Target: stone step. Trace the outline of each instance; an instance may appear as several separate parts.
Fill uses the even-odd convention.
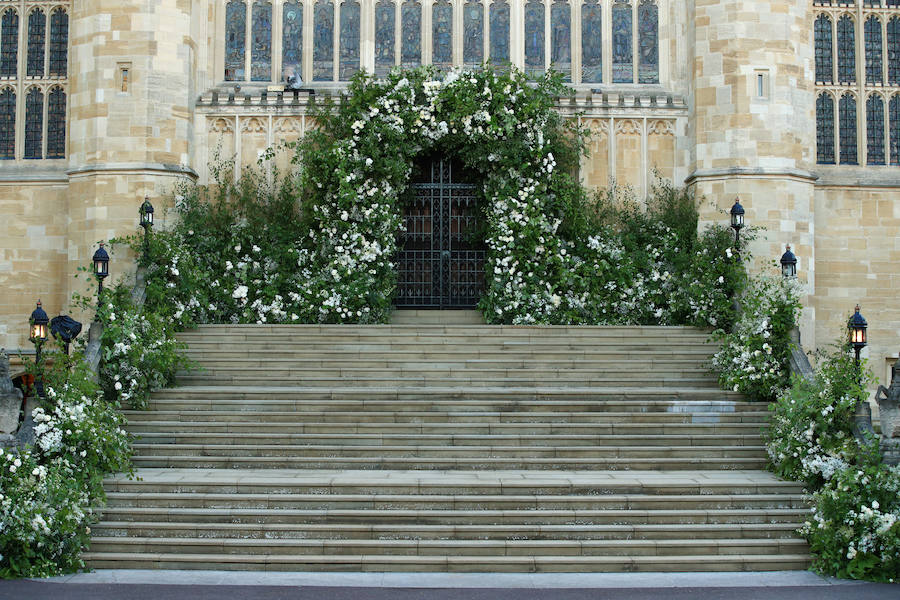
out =
[[[736,555],[712,556],[704,554],[693,556],[643,556],[639,557],[515,556],[440,556],[426,557],[416,556],[324,555],[204,554],[117,553],[85,552],[83,556],[88,566],[95,569],[190,569],[284,571],[361,571],[384,572],[396,571],[483,572],[603,572],[764,571],[793,569],[800,570],[805,569],[811,564],[808,554]]]
[[[650,352],[645,348],[639,347],[605,348],[597,346],[582,347],[573,345],[502,347],[453,345],[439,346],[404,346],[345,344],[324,344],[315,347],[305,343],[291,345],[253,344],[223,341],[223,343],[191,344],[184,353],[195,360],[222,359],[258,360],[262,355],[286,360],[309,359],[340,359],[383,360],[432,362],[457,361],[473,358],[507,361],[518,361],[544,359],[559,361],[617,362],[626,361],[638,365],[646,358],[691,360],[700,365],[711,358],[718,347],[679,346],[665,341],[665,350]]]
[[[263,387],[302,385],[306,387],[332,388],[337,387],[352,387],[362,389],[391,387],[419,389],[423,387],[468,385],[480,387],[515,388],[545,386],[552,382],[561,389],[574,388],[607,389],[617,387],[636,387],[644,381],[641,377],[584,376],[580,377],[548,374],[544,377],[529,374],[525,376],[471,374],[464,372],[448,375],[424,374],[394,375],[389,373],[359,377],[350,372],[344,375],[333,376],[296,373],[289,370],[277,371],[263,371],[256,373]],[[246,372],[216,371],[205,371],[179,375],[178,382],[181,387],[215,385],[224,387],[244,384],[247,379]],[[673,376],[657,378],[656,384],[674,387],[678,386],[696,389],[706,388],[718,390],[717,380],[710,377]]]
[[[635,369],[635,362],[619,360],[574,361],[563,359],[549,359],[538,356],[517,360],[501,359],[460,358],[456,360],[431,362],[398,360],[389,355],[365,359],[357,358],[343,358],[325,359],[318,357],[299,359],[276,356],[270,358],[257,355],[251,358],[210,358],[202,362],[201,366],[206,369],[251,369],[255,370],[268,368],[300,370],[305,369],[325,369],[335,372],[350,369],[359,372],[370,370],[375,371],[388,369],[428,371],[470,369],[503,370],[510,369],[547,370],[571,373],[582,371],[596,373],[606,370],[614,372],[627,369]],[[640,361],[640,367],[654,372],[701,373],[710,374],[705,362],[694,359],[676,358],[645,358]]]
[[[468,324],[484,325],[484,320],[479,310],[429,310],[403,309],[392,312],[390,321],[392,325],[403,324],[422,326],[429,324],[456,325]]]

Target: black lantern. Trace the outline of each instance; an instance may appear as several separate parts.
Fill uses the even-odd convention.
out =
[[[851,317],[848,324],[849,336],[849,340],[855,352],[857,366],[859,365],[860,353],[863,348],[867,345],[867,323],[860,313],[860,308],[858,303],[855,308],[855,312]]]
[[[36,371],[35,378],[35,392],[40,397],[44,397],[44,392],[42,376],[41,346],[48,339],[48,327],[49,319],[47,314],[43,309],[39,299],[36,308],[32,313],[30,317],[30,340],[35,346],[36,351],[35,362]]]
[[[791,251],[790,245],[786,245],[786,251],[782,256],[780,260],[782,270],[782,274],[785,279],[797,277],[797,258]]]
[[[140,220],[140,226],[144,228],[144,235],[143,248],[144,258],[146,259],[149,249],[149,240],[148,236],[153,224],[154,212],[154,208],[150,202],[149,197],[145,197],[144,201],[139,210]]]
[[[99,247],[95,252],[92,259],[94,268],[94,273],[98,280],[98,302],[102,295],[103,287],[103,281],[109,274],[108,268],[109,256],[104,247],[104,243],[100,241]]]
[[[739,243],[739,234],[744,225],[745,210],[741,205],[738,198],[735,198],[735,202],[730,211],[731,222],[731,226],[735,231],[736,243]]]

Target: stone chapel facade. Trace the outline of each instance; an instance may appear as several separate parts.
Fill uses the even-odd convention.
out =
[[[179,178],[209,181],[208,163],[217,154],[251,166],[268,147],[276,148],[276,163],[286,168],[290,155],[279,145],[304,135],[309,88],[319,95],[339,91],[358,69],[383,74],[393,66],[511,64],[537,75],[551,68],[564,72],[576,95],[560,100],[560,110],[592,129],[591,154],[582,164],[581,177],[588,186],[629,185],[641,196],[657,175],[691,187],[707,199],[701,212],[704,220],[722,220],[737,196],[746,209],[748,223],[767,228],[752,248],[759,268],[778,259],[790,243],[808,292],[802,330],[806,348],[834,340],[857,301],[870,324],[869,358],[883,380],[900,347],[900,103],[900,0],[153,0],[0,0],[0,311],[0,347],[27,348],[27,318],[39,297],[51,316],[64,309],[72,291],[84,285],[73,273],[88,263],[98,241],[137,231],[137,208],[146,195],[159,209]],[[117,260],[113,273],[130,269]]]

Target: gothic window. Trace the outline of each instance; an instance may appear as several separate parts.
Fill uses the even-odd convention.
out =
[[[582,51],[582,82],[587,83],[602,83],[602,27],[601,6],[597,0],[589,0],[581,5]]]
[[[43,101],[43,95],[38,88],[32,87],[27,94],[25,104],[25,135],[24,158],[29,159],[38,159],[42,158]]]
[[[855,98],[850,94],[844,94],[841,98],[839,104],[839,122],[840,164],[849,164],[854,165],[858,164],[857,151],[857,111]]]
[[[244,81],[245,57],[246,6],[242,0],[231,0],[226,7],[226,35],[225,58],[225,81]]]
[[[313,81],[333,81],[334,51],[333,45],[334,39],[334,6],[330,0],[319,0],[314,7],[313,57]]]
[[[464,30],[463,39],[463,62],[467,65],[480,65],[484,60],[484,8],[481,2],[475,1],[467,1],[464,6],[464,13],[463,26]]]
[[[830,94],[824,93],[819,95],[816,103],[817,163],[822,164],[835,164],[834,134],[834,102]]]
[[[496,0],[490,4],[490,60],[494,63],[510,62],[510,8],[508,3],[504,0]]]
[[[16,96],[14,90],[9,87],[5,87],[0,93],[0,159],[8,160],[15,158],[15,131],[16,109]]]
[[[544,30],[545,8],[543,2],[536,0],[529,0],[525,6],[525,71],[531,74],[540,75],[544,70]]]
[[[56,86],[50,93],[48,99],[47,134],[47,159],[63,158],[65,154],[66,126],[66,95],[62,88]]]
[[[272,29],[272,3],[256,1],[252,4],[251,57],[251,81],[271,81],[271,51]]]
[[[865,6],[868,7],[881,7],[881,0],[865,0]]]
[[[837,29],[837,36],[838,80],[842,83],[854,83],[856,80],[855,67],[855,32],[853,20],[849,16],[845,15],[838,20]]]
[[[900,84],[900,18],[892,17],[887,25],[887,48],[888,70],[888,82],[891,86]]]
[[[617,0],[612,9],[612,33],[613,83],[633,83],[632,25],[632,7],[626,1]]]
[[[375,11],[375,75],[380,76],[385,76],[395,64],[395,4],[390,0],[381,0],[376,4]]]
[[[28,25],[28,38],[27,59],[26,76],[31,77],[43,77],[44,73],[44,58],[46,19],[44,12],[40,9],[35,9],[29,14]]]
[[[640,54],[639,59],[639,83],[659,83],[658,12],[658,8],[654,0],[642,0],[638,9],[639,43]]]
[[[50,76],[56,76],[65,77],[67,73],[68,24],[68,16],[66,12],[63,8],[57,8],[52,12],[50,22],[49,70]]]
[[[568,1],[555,1],[551,7],[551,64],[554,69],[563,73],[565,81],[571,81],[571,11]]]
[[[884,137],[884,106],[882,98],[877,94],[871,94],[868,99],[866,105],[867,139],[867,164],[872,165],[885,165]]]
[[[2,25],[0,25],[0,77],[16,77],[17,73],[18,47],[18,29],[19,21],[18,14],[15,10],[10,8],[5,11],[2,16]]]
[[[882,83],[883,79],[882,74],[882,33],[881,22],[876,16],[870,16],[865,23],[865,57],[866,83],[870,84],[877,83]]]
[[[891,99],[889,104],[890,148],[890,164],[900,166],[900,95],[894,95]]]
[[[449,2],[445,0],[439,0],[432,5],[432,38],[433,42],[432,55],[432,64],[438,67],[446,68],[451,66],[452,62],[452,25],[453,9]]]
[[[360,4],[358,0],[349,0],[341,3],[340,20],[340,71],[339,75],[341,80],[349,80],[360,68]]]
[[[293,76],[297,77],[297,81],[301,81],[302,65],[302,54],[303,4],[296,1],[284,3],[282,13],[282,77],[285,81],[289,77]]]
[[[420,2],[413,0],[406,0],[401,7],[401,32],[402,36],[401,45],[401,62],[403,67],[414,67],[421,64],[421,16],[422,8]]]
[[[829,84],[833,82],[833,53],[832,22],[829,16],[821,15],[815,20],[815,57],[816,81]]]

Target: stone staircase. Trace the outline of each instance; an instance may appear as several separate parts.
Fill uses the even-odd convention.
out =
[[[766,407],[717,388],[705,365],[714,349],[704,332],[688,328],[546,327],[495,327],[468,320],[463,324],[417,323],[408,317],[388,326],[206,326],[180,335],[202,369],[180,377],[179,387],[155,392],[148,411],[126,411],[134,435],[138,479],[116,476],[104,482],[109,498],[85,558],[93,568],[159,568],[384,571],[647,571],[804,569],[809,564],[806,544],[795,532],[807,512],[799,486],[767,474],[760,431],[767,417]]]

